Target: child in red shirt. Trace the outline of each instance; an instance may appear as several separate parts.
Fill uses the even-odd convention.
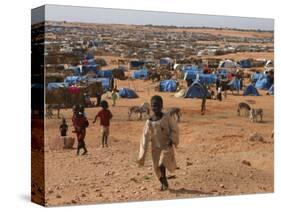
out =
[[[85,139],[86,133],[86,129],[89,125],[89,123],[85,115],[84,114],[84,107],[79,105],[76,105],[73,111],[73,115],[72,119],[73,125],[75,130],[72,132],[76,133],[77,137],[78,144],[77,151],[77,155],[79,155],[79,152],[82,147],[84,150],[83,154],[84,156],[87,152],[84,139]]]
[[[100,102],[100,104],[102,108],[95,117],[95,118],[93,122],[94,124],[99,116],[100,120],[100,124],[102,128],[101,127],[102,141],[102,146],[103,148],[105,144],[106,147],[108,147],[108,143],[107,142],[109,134],[110,118],[111,120],[113,116],[109,109],[108,108],[108,102],[104,100]]]

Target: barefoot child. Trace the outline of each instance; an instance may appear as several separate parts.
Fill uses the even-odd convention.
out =
[[[107,144],[109,134],[110,118],[111,120],[113,116],[109,109],[108,108],[108,102],[104,100],[100,102],[100,104],[102,108],[95,117],[95,118],[93,122],[94,124],[99,116],[100,120],[101,129],[102,139],[102,147],[106,146],[107,148],[108,146],[108,142]]]
[[[62,122],[62,123],[59,128],[61,136],[63,137],[67,136],[68,126],[66,123],[66,121],[63,117]]]
[[[84,113],[84,107],[80,105],[76,105],[73,111],[73,115],[72,119],[73,125],[75,130],[72,132],[76,133],[77,137],[78,145],[77,150],[77,154],[78,156],[81,148],[84,150],[83,154],[84,156],[87,152],[87,150],[85,144],[86,129],[89,125],[89,123]]]
[[[163,99],[159,96],[153,96],[151,99],[151,108],[154,114],[152,116],[146,123],[145,125],[142,139],[140,143],[140,149],[138,162],[140,166],[144,166],[145,158],[149,143],[151,142],[152,156],[154,171],[157,177],[161,183],[161,190],[165,190],[168,189],[168,182],[166,176],[166,169],[171,172],[172,172],[177,168],[173,146],[177,147],[179,140],[179,136],[178,127],[176,121],[172,117],[167,114],[162,112],[163,104]]]

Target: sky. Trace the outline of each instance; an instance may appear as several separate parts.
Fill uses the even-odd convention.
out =
[[[147,24],[158,25],[169,25],[191,27],[216,27],[244,29],[274,30],[274,19],[262,18],[252,18],[228,16],[208,15],[198,14],[178,13],[164,12],[144,11],[136,10],[114,9],[87,7],[68,6],[46,5],[45,10],[45,20],[52,21],[84,22],[87,23],[117,24],[128,24],[143,25]],[[43,16],[41,15],[45,8],[36,8],[32,10],[32,24],[38,22],[43,21]]]

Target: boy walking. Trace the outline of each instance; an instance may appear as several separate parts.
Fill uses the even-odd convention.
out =
[[[169,186],[166,176],[166,169],[172,173],[177,167],[174,151],[174,146],[177,147],[179,140],[179,135],[177,123],[172,117],[167,114],[162,112],[163,105],[163,101],[161,97],[156,95],[151,98],[151,108],[153,112],[152,117],[147,121],[145,125],[143,135],[140,144],[139,158],[137,162],[140,166],[144,165],[146,155],[149,143],[151,143],[153,165],[155,174],[159,180],[161,184],[161,191],[167,190]]]
[[[109,109],[108,108],[108,102],[104,100],[100,102],[100,104],[102,108],[95,117],[93,122],[94,124],[99,116],[100,120],[101,129],[102,139],[102,147],[106,146],[107,148],[108,146],[108,138],[109,134],[110,118],[111,120],[113,116]]]
[[[72,120],[73,124],[75,130],[72,132],[76,133],[77,137],[78,145],[77,150],[77,154],[78,156],[81,148],[84,150],[83,154],[84,156],[87,152],[87,150],[85,144],[86,129],[89,125],[89,123],[84,113],[84,107],[80,105],[77,105],[74,107]]]

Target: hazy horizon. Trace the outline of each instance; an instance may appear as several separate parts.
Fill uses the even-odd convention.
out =
[[[57,5],[45,5],[45,12],[43,7],[36,8],[32,10],[32,24],[42,21],[61,21],[100,24],[119,24],[142,25],[168,26],[187,27],[199,27],[222,28],[231,28],[247,30],[259,30],[274,31],[274,19],[262,18],[252,18],[228,16],[214,15],[192,14],[184,13],[162,12],[145,11],[121,9],[96,8],[92,7],[65,6]]]

